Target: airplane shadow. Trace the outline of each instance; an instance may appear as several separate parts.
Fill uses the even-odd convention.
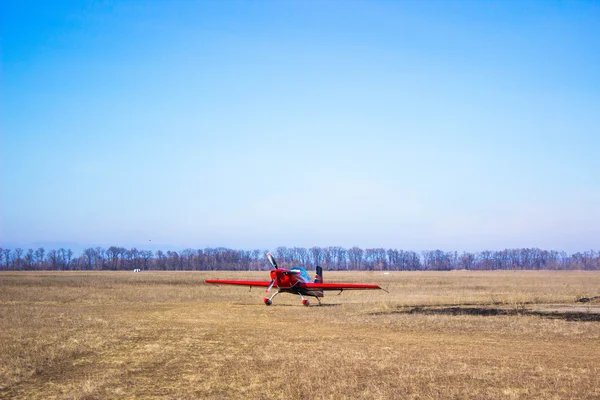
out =
[[[307,307],[300,304],[279,304],[275,303],[270,306],[265,306],[264,304],[256,303],[232,303],[233,305],[240,306],[251,306],[253,307],[258,306],[266,308],[291,307]],[[324,303],[319,306],[318,304],[312,304],[307,308],[313,308],[334,307],[338,307],[341,305],[339,304],[326,304]]]

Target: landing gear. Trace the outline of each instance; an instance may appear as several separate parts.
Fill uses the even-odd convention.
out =
[[[270,306],[272,303],[273,298],[279,294],[280,293],[279,291],[275,293],[269,298],[264,298],[264,302],[266,306]]]
[[[309,300],[304,298],[305,297],[301,294],[299,294],[302,300],[302,305],[307,306],[311,305],[310,304]]]
[[[272,305],[273,299],[280,293],[282,292],[278,291],[275,293],[270,297],[266,297],[262,300],[267,307],[268,306]],[[296,294],[300,295],[301,299],[301,303],[303,306],[307,306],[307,307],[311,305],[309,300],[302,294],[297,292],[293,293]],[[315,297],[317,301],[319,306],[323,305],[322,304],[319,298],[320,297],[314,296]]]

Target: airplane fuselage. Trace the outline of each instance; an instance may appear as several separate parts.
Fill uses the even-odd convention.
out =
[[[270,276],[274,283],[274,286],[278,288],[280,292],[286,293],[299,294],[307,296],[319,297],[323,297],[324,294],[322,290],[315,290],[304,287],[304,283],[311,283],[310,277],[307,271],[300,267],[294,267],[291,269],[278,268],[270,271]]]

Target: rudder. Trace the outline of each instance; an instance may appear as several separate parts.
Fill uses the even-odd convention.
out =
[[[323,283],[323,280],[322,267],[318,266],[316,266],[316,271],[314,283]]]

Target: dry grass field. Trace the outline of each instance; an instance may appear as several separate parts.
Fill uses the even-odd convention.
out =
[[[325,271],[325,281],[379,283],[389,291],[327,293],[323,306],[302,307],[299,297],[282,293],[270,308],[263,305],[264,290],[202,284],[205,278],[266,279],[268,273],[196,272],[114,272],[0,273],[0,397],[21,399],[218,398],[336,399],[340,398],[425,399],[451,398],[470,399],[600,399],[600,302],[579,303],[577,298],[600,296],[600,272],[446,272],[338,273]]]

